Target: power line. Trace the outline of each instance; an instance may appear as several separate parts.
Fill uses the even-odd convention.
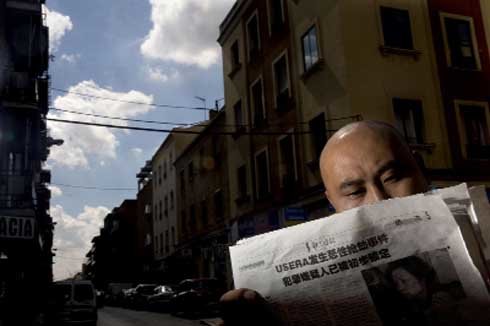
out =
[[[196,134],[194,135],[202,134],[202,131],[189,130],[169,129],[161,129],[140,127],[128,126],[115,125],[80,121],[61,119],[53,118],[45,118],[45,120],[55,122],[66,123],[89,126],[111,128],[116,129],[131,130],[153,132],[169,133],[180,134]],[[244,131],[238,133],[244,135],[259,136],[289,135],[303,135],[312,134],[312,131],[294,131],[288,132],[260,131],[256,131],[250,132]],[[237,132],[233,131],[211,131],[207,134],[220,135],[228,135],[233,136],[237,134]],[[332,132],[337,130],[325,130],[328,132]]]
[[[75,92],[57,88],[51,87],[50,89],[54,91],[71,94],[78,95],[84,97],[97,99],[110,101],[124,103],[149,106],[161,108],[176,109],[198,110],[199,111],[210,111],[211,109],[200,107],[181,106],[165,104],[148,103],[118,99],[92,95],[84,93]]]
[[[65,184],[55,183],[51,183],[51,185],[62,187],[78,189],[91,190],[111,191],[134,191],[139,190],[136,188],[107,188],[103,187],[87,186],[75,185]]]
[[[115,120],[132,122],[143,123],[164,125],[177,126],[188,127],[192,126],[199,127],[206,127],[210,125],[210,123],[195,122],[193,123],[176,122],[166,121],[153,120],[135,119],[104,115],[92,113],[88,113],[71,110],[54,108],[54,107],[49,110],[79,115]],[[224,127],[239,128],[251,126],[248,124],[215,124],[215,126],[220,127]],[[268,126],[279,126],[279,124],[268,124]],[[298,124],[309,124],[309,122],[301,122]],[[334,120],[344,120],[348,118],[340,118]]]
[[[134,122],[153,124],[167,125],[178,126],[190,126],[194,124],[192,123],[185,123],[171,122],[151,120],[134,119],[119,117],[103,115],[90,113],[85,113],[77,111],[67,110],[64,109],[50,108],[50,112],[52,110],[67,113],[86,116],[108,119],[123,121]],[[195,126],[199,126],[201,125],[197,125]]]

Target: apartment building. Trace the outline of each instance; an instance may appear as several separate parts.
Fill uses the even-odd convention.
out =
[[[152,278],[152,267],[154,259],[153,238],[153,220],[152,213],[153,193],[152,170],[152,162],[148,160],[137,175],[138,182],[137,205],[136,235],[137,255],[140,279],[143,280],[148,280]]]
[[[434,184],[441,185],[463,181],[487,182],[489,177],[486,154],[488,138],[487,75],[488,47],[488,5],[484,1],[420,0],[391,0],[359,1],[316,0],[308,1],[288,0],[242,1],[238,0],[220,26],[219,42],[222,47],[227,124],[234,126],[237,135],[228,138],[228,160],[230,187],[230,216],[237,223],[232,226],[234,238],[240,238],[330,214],[333,210],[325,199],[318,164],[319,155],[329,136],[345,124],[362,119],[383,120],[396,126],[426,168]],[[457,60],[472,67],[451,66],[450,60]]]
[[[43,294],[52,279],[52,253],[53,225],[49,210],[50,192],[47,186],[50,182],[51,176],[50,171],[42,169],[42,164],[47,159],[48,147],[55,142],[48,137],[46,123],[43,119],[48,111],[48,87],[49,83],[48,66],[49,56],[48,43],[48,31],[42,13],[43,0],[0,1],[0,289],[2,302],[11,305],[0,317],[0,322],[10,314],[17,314],[16,307],[23,307],[22,315],[17,317],[17,323],[24,324],[37,312],[43,299]],[[20,294],[31,293],[28,297]]]
[[[180,278],[198,278],[207,277],[216,278],[223,281],[231,275],[227,253],[230,223],[229,214],[229,188],[227,162],[227,144],[226,139],[230,136],[224,135],[227,131],[225,110],[211,111],[211,119],[201,124],[200,133],[182,152],[175,160],[175,168],[178,175],[177,180],[177,213],[179,224],[179,262],[175,267],[180,273]]]
[[[445,181],[461,180],[478,183],[489,182],[490,176],[490,136],[489,132],[490,122],[489,100],[490,96],[490,62],[488,42],[490,35],[490,4],[484,0],[453,1],[429,0],[428,7],[434,42],[438,73],[440,80],[444,117],[449,131],[447,135],[451,154],[451,169],[436,171],[438,179]]]
[[[176,128],[173,132],[168,135],[154,155],[151,162],[152,167],[153,201],[152,215],[153,221],[153,237],[154,263],[151,269],[163,277],[168,273],[170,264],[166,260],[172,256],[179,241],[178,236],[177,207],[177,190],[176,185],[177,173],[174,166],[174,162],[181,152],[192,140],[195,135],[191,133],[182,133],[178,131],[194,130],[192,127],[190,128]]]
[[[301,81],[296,63],[298,59],[293,14],[296,5],[282,0],[263,1],[237,1],[220,26],[220,35],[218,41],[222,45],[227,124],[235,126],[236,135],[228,137],[230,193],[230,213],[235,222],[233,229],[233,238],[240,238],[330,214],[331,210],[324,196],[318,173],[313,175],[314,182],[310,182],[310,171],[316,163],[307,161],[308,157],[303,148],[303,141],[310,138],[320,142],[327,137],[326,116],[318,123],[306,120],[302,111]],[[349,111],[335,117],[348,122],[356,119]],[[312,123],[315,128],[309,128]]]

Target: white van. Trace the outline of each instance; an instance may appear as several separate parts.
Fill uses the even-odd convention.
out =
[[[88,325],[95,326],[97,323],[97,312],[96,293],[93,285],[91,281],[81,280],[71,280],[67,281],[54,282],[51,295],[52,300],[51,304],[52,316],[51,316],[56,324],[69,325]]]

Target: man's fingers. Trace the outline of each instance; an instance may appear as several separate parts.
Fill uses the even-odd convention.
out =
[[[248,289],[238,289],[227,292],[223,295],[220,301],[222,308],[222,317],[226,326],[249,325],[278,325],[277,320],[269,305],[261,295],[255,291]]]

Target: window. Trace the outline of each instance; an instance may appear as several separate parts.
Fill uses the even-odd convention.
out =
[[[175,227],[172,226],[171,228],[172,244],[174,247],[176,244],[175,231]]]
[[[240,99],[234,106],[234,114],[236,130],[238,132],[243,130],[245,126],[244,125],[242,103]]]
[[[478,49],[475,35],[473,21],[471,17],[466,17],[442,13],[441,17],[443,28],[443,34],[445,42],[448,66],[461,69],[476,70],[480,70],[480,65],[478,53]]]
[[[318,160],[325,145],[327,141],[327,133],[325,123],[325,114],[321,113],[316,117],[309,122],[309,127],[311,134],[311,139],[314,153],[315,157],[315,161]]]
[[[201,203],[201,217],[202,225],[207,225],[208,223],[208,215],[207,204],[205,200],[204,199]]]
[[[257,186],[257,199],[262,199],[269,195],[270,189],[270,177],[269,168],[268,151],[269,150],[265,149],[255,154],[255,159],[256,182]]]
[[[234,42],[230,49],[231,61],[231,67],[232,71],[238,70],[240,66],[241,66],[239,49],[239,45],[238,40]]]
[[[190,163],[189,161],[188,168],[188,175],[189,183],[192,183],[194,179],[194,165],[192,160]]]
[[[185,170],[181,170],[180,173],[180,181],[181,193],[183,197],[185,194]]]
[[[154,214],[154,220],[156,221],[158,217],[158,207],[155,203]]]
[[[279,138],[279,146],[280,164],[279,168],[280,172],[280,180],[282,187],[287,188],[294,187],[295,181],[297,180],[296,159],[294,144],[294,140],[292,135],[287,135]]]
[[[172,156],[173,158],[172,152],[170,152],[169,157],[169,171],[172,171],[173,163]]]
[[[224,217],[224,204],[223,191],[220,189],[214,193],[214,194],[213,198],[215,210],[215,219],[218,220],[222,220]]]
[[[270,18],[270,32],[273,34],[279,32],[283,29],[285,21],[284,8],[283,0],[269,0],[269,5],[270,15],[269,20]]]
[[[250,61],[254,60],[258,55],[260,51],[261,46],[260,39],[259,25],[258,14],[256,13],[248,20],[246,29],[247,33],[248,47],[248,56]]]
[[[159,220],[162,220],[162,202],[160,199],[159,204]]]
[[[262,79],[259,78],[251,87],[253,111],[254,127],[258,127],[263,125],[265,120],[265,108],[264,103],[263,92]]]
[[[165,160],[163,170],[163,179],[165,180],[167,176],[167,163]]]
[[[381,21],[384,40],[384,46],[394,48],[411,50],[414,49],[409,10],[380,6]]]
[[[320,59],[320,55],[317,30],[317,26],[313,25],[302,37],[303,60],[304,68],[305,72],[309,71],[314,65],[318,63]]]
[[[158,254],[159,249],[158,244],[159,246],[158,237],[159,236],[155,236],[154,239],[154,248],[155,254]]]
[[[395,98],[393,101],[393,105],[397,128],[409,144],[423,144],[423,119],[422,104],[420,100],[401,99]]]
[[[488,110],[488,107],[477,105],[459,105],[459,111],[462,124],[463,142],[463,151],[466,152],[466,157],[469,159],[490,159],[490,141],[488,123],[486,110]]]
[[[276,109],[281,110],[287,109],[288,103],[287,104],[290,94],[290,90],[289,71],[288,64],[287,53],[285,53],[273,63],[273,69],[275,93]]]
[[[167,219],[168,217],[168,196],[165,196],[164,201],[164,214]]]
[[[175,206],[174,199],[174,192],[175,191],[171,190],[170,195],[170,209],[173,210]]]
[[[247,195],[247,169],[246,165],[241,165],[237,170],[237,176],[238,194],[238,198],[245,198]]]
[[[169,253],[169,243],[170,245],[169,240],[170,242],[169,235],[169,230],[166,230],[165,233],[165,252],[168,253]]]
[[[163,166],[159,165],[158,170],[158,182],[160,186],[162,182],[162,167]]]

